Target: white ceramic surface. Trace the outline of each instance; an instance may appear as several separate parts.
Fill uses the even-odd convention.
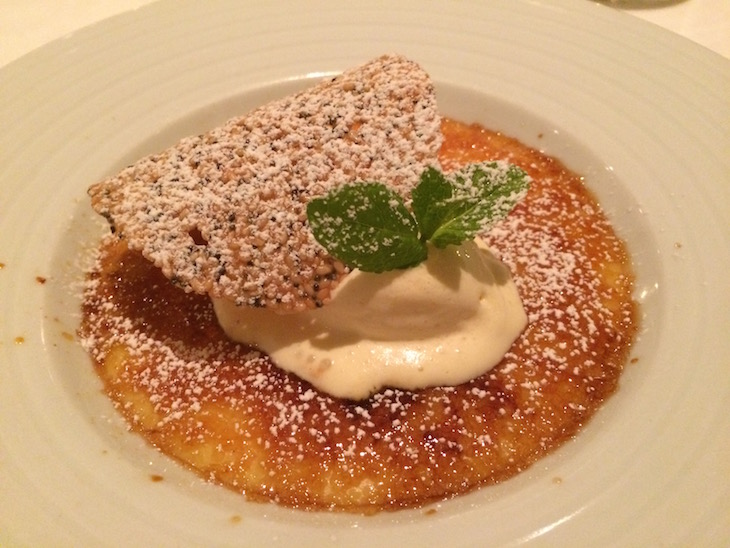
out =
[[[618,545],[719,544],[730,541],[730,286],[725,278],[730,265],[730,62],[696,45],[609,8],[580,1],[419,1],[351,3],[319,0],[296,6],[273,3],[245,7],[236,2],[161,2],[106,21],[48,45],[0,70],[0,421],[0,545],[383,545],[411,543],[421,546],[548,544]],[[304,513],[250,502],[217,487],[205,484],[128,433],[100,390],[87,358],[72,338],[78,316],[77,288],[86,254],[104,228],[87,207],[85,187],[138,157],[325,74],[336,72],[386,51],[400,51],[421,62],[437,81],[443,113],[498,128],[558,156],[583,173],[631,247],[638,273],[637,295],[644,314],[642,334],[620,389],[577,439],[513,480],[435,506],[436,513],[415,510],[369,517]]]
[[[109,17],[139,8],[158,0],[3,0],[0,16],[0,66],[20,57],[35,48]],[[598,0],[603,3],[681,35],[730,59],[730,3],[725,0]]]

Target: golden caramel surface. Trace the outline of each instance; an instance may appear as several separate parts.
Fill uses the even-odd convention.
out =
[[[208,298],[180,291],[138,253],[129,251],[123,240],[111,237],[103,242],[97,267],[89,276],[80,333],[108,393],[133,430],[160,450],[209,480],[241,492],[255,500],[268,500],[299,508],[369,512],[413,506],[453,496],[479,486],[503,480],[523,470],[576,433],[615,389],[636,331],[636,309],[631,297],[632,275],[627,253],[580,177],[566,170],[559,161],[479,126],[444,120],[441,160],[446,168],[481,160],[506,159],[526,170],[534,180],[526,199],[484,239],[513,272],[530,324],[497,368],[467,384],[409,392],[389,388],[362,402],[339,401],[282,371],[256,350],[228,341],[218,326]]]

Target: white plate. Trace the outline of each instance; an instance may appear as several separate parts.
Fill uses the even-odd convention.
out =
[[[0,545],[230,545],[415,544],[421,546],[548,544],[721,544],[730,540],[730,282],[730,62],[680,38],[605,7],[586,2],[525,0],[339,3],[335,1],[249,5],[231,2],[163,2],[101,23],[43,48],[0,70],[0,473]],[[87,358],[72,338],[78,316],[77,285],[86,251],[103,229],[87,205],[85,187],[137,157],[304,84],[303,79],[336,72],[392,50],[419,60],[438,82],[443,113],[487,124],[559,156],[584,175],[631,246],[638,272],[637,298],[643,303],[643,331],[619,391],[575,440],[515,479],[435,506],[436,513],[414,510],[368,517],[306,513],[251,503],[218,487],[205,484],[128,433],[100,390]]]

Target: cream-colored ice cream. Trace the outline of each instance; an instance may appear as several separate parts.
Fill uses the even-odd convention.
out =
[[[481,375],[499,362],[526,325],[527,319],[516,288],[506,267],[494,257],[479,240],[456,247],[451,245],[445,249],[429,248],[428,260],[413,268],[376,274],[354,270],[340,283],[327,306],[311,311],[284,315],[261,309],[237,306],[228,300],[213,300],[218,321],[230,338],[254,345],[269,354],[278,366],[308,381],[321,390],[337,397],[362,399],[386,386],[413,390],[430,386],[459,384]]]

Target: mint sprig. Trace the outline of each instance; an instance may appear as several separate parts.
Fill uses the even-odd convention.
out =
[[[307,208],[308,220],[315,238],[329,253],[349,266],[370,272],[381,272],[414,266],[425,260],[429,243],[439,248],[459,244],[473,238],[507,215],[528,190],[529,178],[521,168],[501,162],[484,162],[470,165],[454,174],[445,175],[435,168],[429,167],[422,174],[419,183],[412,193],[412,214],[400,195],[381,183],[367,182],[344,185],[325,196],[311,200]]]
[[[312,200],[307,207],[308,219],[316,239],[332,255],[348,265],[370,272],[379,272],[416,265],[426,259],[427,252],[419,237],[419,229],[416,221],[407,208],[401,196],[381,183],[357,183],[340,187],[326,196]]]

